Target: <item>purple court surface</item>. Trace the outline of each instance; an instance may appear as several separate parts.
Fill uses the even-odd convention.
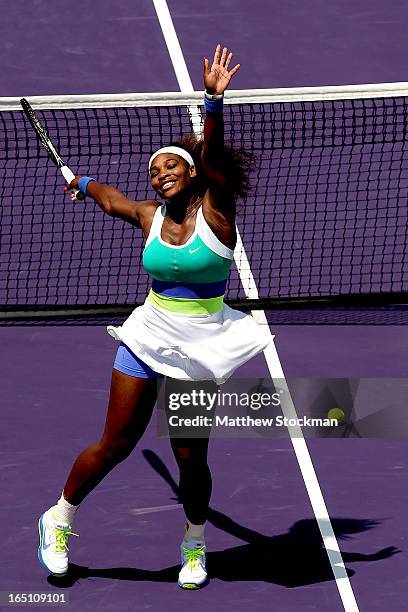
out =
[[[291,443],[287,438],[213,439],[209,446],[214,485],[207,537],[210,584],[200,592],[183,591],[176,586],[183,513],[178,501],[176,467],[167,439],[156,436],[155,417],[133,455],[106,478],[83,505],[75,523],[76,538],[71,543],[71,572],[65,580],[49,578],[36,560],[38,515],[57,500],[74,456],[99,436],[104,418],[115,344],[102,326],[44,326],[0,327],[0,358],[2,377],[0,448],[2,548],[0,593],[36,592],[65,593],[71,610],[90,611],[194,610],[257,611],[339,611],[343,608]],[[287,2],[224,0],[213,2],[169,0],[168,4],[194,87],[201,90],[202,55],[211,53],[215,42],[227,43],[243,66],[234,81],[234,89],[407,81],[406,4],[398,0],[388,4],[378,0]],[[152,0],[106,2],[46,0],[0,2],[1,96],[178,91],[178,85]],[[405,611],[408,594],[406,506],[408,442],[402,435],[380,435],[367,438],[307,439],[308,446],[360,611]],[[271,314],[271,329],[286,377],[407,380],[408,328],[403,325],[275,325]],[[259,378],[268,375],[264,356],[244,365],[235,376]]]

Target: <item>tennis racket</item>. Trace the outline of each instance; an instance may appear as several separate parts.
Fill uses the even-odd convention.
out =
[[[22,107],[25,114],[36,133],[39,140],[44,147],[53,163],[59,168],[68,185],[75,177],[73,173],[61,158],[51,141],[47,133],[40,123],[28,101],[24,97],[20,101]],[[80,190],[74,190],[73,191],[77,200],[84,200],[85,196]]]

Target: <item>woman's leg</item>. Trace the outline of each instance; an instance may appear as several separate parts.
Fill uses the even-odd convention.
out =
[[[165,382],[164,398],[167,420],[169,424],[169,433],[172,450],[179,469],[179,492],[187,520],[192,523],[198,525],[204,524],[207,518],[208,507],[211,494],[212,482],[211,475],[207,461],[208,446],[211,429],[211,423],[214,416],[214,402],[209,404],[209,398],[218,393],[218,386],[212,381],[181,381],[167,378]],[[197,425],[170,426],[171,418],[176,414],[179,422],[196,421]],[[180,405],[171,407],[170,398],[179,400]],[[208,420],[203,423],[203,417]],[[210,411],[208,405],[212,406]]]
[[[100,440],[83,451],[75,461],[67,480],[63,494],[57,505],[51,508],[40,517],[39,524],[40,542],[38,552],[39,560],[48,571],[56,575],[64,575],[68,568],[68,541],[75,512],[77,507],[91,490],[121,461],[129,455],[143,434],[149,422],[156,399],[157,391],[157,378],[136,378],[113,369],[109,404],[104,431]]]
[[[66,501],[73,505],[78,505],[113,468],[130,454],[142,436],[150,420],[157,395],[157,380],[132,377],[113,369],[109,402],[104,431],[101,439],[84,450],[78,457],[74,463],[65,485],[63,494]]]
[[[171,439],[171,445],[179,470],[179,494],[184,510],[187,521],[185,533],[181,546],[181,568],[178,579],[178,585],[185,589],[201,588],[207,580],[204,531],[212,488],[212,480],[210,471],[207,461],[209,438],[211,426],[204,425],[192,428],[191,433],[186,429],[182,437],[178,437],[181,431],[169,427]],[[211,420],[214,415],[214,410],[209,411],[208,406],[204,406],[208,394],[217,393],[218,387],[211,381],[191,383],[166,380],[166,387],[167,393],[190,394],[192,399],[201,397],[201,391],[204,398],[202,406],[193,401],[177,414],[184,417],[205,416]]]
[[[203,587],[207,581],[204,530],[212,488],[212,482],[210,470],[207,462],[208,438],[181,439],[171,438],[171,444],[180,472],[179,491],[187,522],[185,528],[185,533],[181,546],[181,567],[178,578],[178,585],[185,589],[191,589]]]
[[[208,508],[211,495],[212,485],[211,473],[207,461],[208,445],[209,441],[208,438],[195,438],[193,439],[171,438],[171,444],[174,455],[179,468],[180,478],[179,482],[180,498],[184,509],[185,515],[189,522],[195,525],[203,525],[207,519]]]

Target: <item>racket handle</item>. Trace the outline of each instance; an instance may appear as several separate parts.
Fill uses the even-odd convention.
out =
[[[71,170],[66,166],[61,166],[63,167],[60,167],[61,172],[67,184],[71,183],[75,176]],[[73,193],[74,193],[77,200],[84,200],[85,198],[85,194],[79,190],[73,189]]]

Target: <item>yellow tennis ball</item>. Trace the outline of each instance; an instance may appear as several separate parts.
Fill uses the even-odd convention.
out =
[[[340,424],[345,422],[345,415],[344,411],[337,407],[333,407],[335,408],[330,409],[327,414],[327,418],[335,420]]]

